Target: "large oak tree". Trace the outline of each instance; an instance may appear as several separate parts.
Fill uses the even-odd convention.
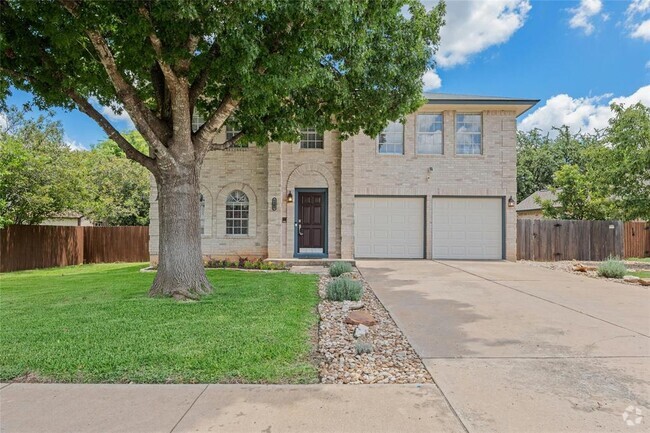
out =
[[[0,9],[1,89],[6,97],[12,86],[32,93],[38,106],[77,108],[94,119],[128,156],[148,169],[155,178],[159,194],[160,226],[159,268],[149,294],[195,299],[212,290],[203,270],[199,230],[199,175],[207,151],[227,148],[240,139],[262,146],[271,141],[297,141],[301,125],[339,131],[343,137],[363,131],[374,136],[390,121],[415,110],[421,103],[422,75],[433,66],[432,57],[439,41],[439,29],[443,24],[444,6],[442,2],[428,12],[418,1],[390,0],[207,0],[61,1],[1,0]],[[150,148],[147,154],[140,152],[125,139],[98,109],[96,103],[126,110]],[[214,138],[227,121],[241,132],[228,141],[219,143]],[[195,132],[191,131],[191,117],[197,109],[207,121]]]

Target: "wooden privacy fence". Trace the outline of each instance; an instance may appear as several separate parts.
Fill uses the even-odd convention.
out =
[[[127,262],[149,261],[148,245],[149,235],[148,227],[135,226],[131,227],[71,227],[49,226],[23,226],[17,225],[0,230],[0,272],[73,265],[86,263]]]
[[[611,256],[616,257],[645,257],[650,255],[648,251],[650,244],[650,230],[644,229],[648,223],[613,221],[559,220],[543,220],[521,219],[517,221],[517,259],[543,261],[572,260],[598,261],[604,260]]]
[[[626,258],[631,257],[643,258],[644,257],[650,257],[650,222],[635,222],[626,222],[624,230],[624,255]]]

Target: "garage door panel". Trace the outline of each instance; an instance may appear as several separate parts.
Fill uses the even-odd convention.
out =
[[[433,258],[442,259],[501,259],[503,255],[503,206],[501,198],[439,197],[433,197],[433,219],[432,242]]]
[[[394,197],[355,197],[355,256],[367,258],[422,258],[424,254],[424,199],[413,197]]]

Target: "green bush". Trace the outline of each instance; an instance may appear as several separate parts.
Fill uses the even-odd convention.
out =
[[[355,343],[355,349],[357,354],[371,353],[373,348],[371,343],[361,340],[357,340]]]
[[[343,301],[348,300],[357,301],[362,298],[363,291],[362,284],[358,281],[353,280],[343,277],[336,278],[329,282],[326,289],[328,299],[334,301]]]
[[[610,278],[622,278],[626,274],[627,270],[624,263],[616,258],[611,258],[606,261],[600,264],[597,271],[598,275],[603,277]]]
[[[329,272],[332,277],[338,277],[341,275],[352,271],[352,267],[350,263],[346,262],[335,262],[331,264],[329,268]]]

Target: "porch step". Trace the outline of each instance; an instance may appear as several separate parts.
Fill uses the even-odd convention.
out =
[[[301,258],[302,259],[294,258],[268,258],[263,261],[277,264],[282,263],[287,267],[298,266],[319,266],[328,267],[331,263],[336,262],[345,262],[349,263],[354,266],[356,262],[352,259],[348,259],[324,258],[320,259],[316,258],[315,259]]]

